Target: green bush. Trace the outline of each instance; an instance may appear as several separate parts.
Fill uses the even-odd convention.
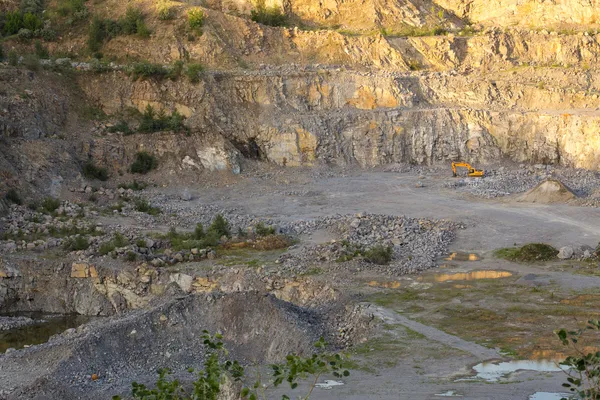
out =
[[[5,196],[5,199],[10,202],[19,205],[23,205],[22,200],[20,196],[16,190],[14,189],[9,189]]]
[[[176,15],[176,8],[168,5],[166,2],[160,2],[157,6],[157,16],[159,20],[165,21],[174,19]]]
[[[9,65],[13,66],[17,66],[18,64],[18,54],[13,50],[11,50],[8,54],[8,61]]]
[[[153,78],[159,80],[166,79],[169,75],[170,71],[161,64],[157,64],[151,63],[147,61],[140,62],[134,63],[131,67],[130,73],[134,81],[137,80],[144,80],[149,78]]]
[[[144,151],[136,153],[136,158],[132,165],[130,169],[132,173],[146,174],[157,167],[158,163],[154,156]]]
[[[59,0],[57,6],[56,10],[59,15],[64,16],[68,16],[83,17],[87,15],[87,9],[85,5],[85,0]]]
[[[135,203],[135,207],[136,211],[147,213],[147,214],[155,216],[159,214],[160,214],[161,210],[160,209],[156,207],[152,207],[147,200],[142,199],[138,199]]]
[[[42,59],[46,59],[50,58],[50,56],[48,50],[45,46],[42,45],[41,41],[37,40],[36,40],[34,45],[35,47],[35,52],[36,56]]]
[[[131,35],[136,34],[144,38],[148,37],[151,34],[145,23],[143,14],[140,10],[133,7],[129,6],[126,11],[125,15],[119,20],[119,25],[122,32],[127,35]]]
[[[199,76],[204,70],[204,68],[202,64],[196,63],[190,63],[189,65],[188,63],[186,70],[186,74],[190,81],[190,82],[194,83],[198,83],[200,80],[200,76]]]
[[[231,237],[230,228],[228,221],[220,214],[217,214],[213,220],[209,228],[207,234],[212,232],[217,234],[219,238],[223,236]]]
[[[108,128],[107,131],[111,133],[121,132],[125,135],[129,135],[133,133],[134,133],[130,128],[127,122],[123,120],[121,120],[114,125]]]
[[[2,45],[0,43],[0,61],[4,61],[5,57],[4,49]]]
[[[89,243],[88,239],[84,236],[76,236],[75,238],[68,241],[67,240],[66,246],[68,250],[74,251],[87,250],[85,249],[89,248]]]
[[[44,5],[42,0],[21,0],[20,4],[19,9],[22,13],[29,13],[38,15],[42,13],[44,10]]]
[[[108,173],[107,169],[102,167],[98,167],[90,161],[89,161],[84,164],[83,169],[83,174],[86,178],[91,179],[96,179],[102,181],[108,180]]]
[[[204,24],[204,19],[205,17],[203,11],[199,9],[190,9],[187,13],[188,25],[190,29],[200,33],[202,28]]]
[[[112,241],[108,241],[101,244],[98,251],[100,255],[106,255],[111,252],[115,250],[115,246],[113,242]]]
[[[136,180],[134,180],[133,183],[127,184],[121,184],[120,183],[119,188],[128,189],[130,189],[134,191],[139,191],[145,189],[147,186],[147,184],[143,182],[141,182],[141,183]]]
[[[257,235],[261,236],[265,236],[275,234],[275,228],[271,226],[266,226],[263,222],[259,222],[255,227],[255,231]]]
[[[204,238],[205,236],[205,231],[204,233],[203,225],[200,223],[198,223],[195,228],[193,236],[194,239],[199,240]]]
[[[550,245],[542,243],[530,243],[518,248],[519,247],[497,249],[494,253],[496,257],[506,259],[510,261],[522,262],[548,261],[553,259],[558,255],[559,251]]]
[[[162,109],[158,114],[155,113],[153,108],[148,104],[142,116],[142,118],[138,127],[138,131],[144,133],[150,133],[160,131],[169,130],[177,132],[187,129],[184,125],[184,117],[175,110],[169,117]]]
[[[169,72],[168,77],[171,80],[176,81],[181,75],[183,71],[183,67],[184,65],[183,61],[179,60],[175,62],[174,63]]]
[[[137,254],[131,251],[128,251],[125,257],[126,261],[132,262],[137,260]]]
[[[4,35],[12,35],[17,34],[19,30],[23,28],[23,15],[18,11],[10,11],[5,14],[4,19],[4,25],[2,31]]]
[[[43,22],[40,17],[34,14],[30,13],[25,13],[23,16],[23,23],[22,28],[27,29],[33,32],[37,30],[41,30],[44,26]]]
[[[52,197],[48,197],[43,200],[41,206],[44,212],[48,213],[52,213],[56,211],[60,206],[60,200]]]
[[[131,394],[133,399],[142,400],[168,399],[179,400],[190,400],[194,399],[209,400],[216,400],[221,397],[222,387],[225,382],[236,382],[241,389],[239,398],[248,400],[267,399],[273,399],[277,397],[272,391],[282,391],[281,384],[289,384],[290,390],[300,389],[304,392],[296,398],[308,400],[321,377],[331,375],[337,378],[347,377],[351,374],[346,368],[347,364],[343,356],[339,354],[332,354],[325,351],[328,345],[322,337],[314,344],[315,350],[314,354],[303,357],[292,353],[286,356],[282,364],[273,364],[269,366],[270,372],[263,375],[259,374],[247,374],[241,364],[236,360],[229,359],[229,353],[223,343],[223,336],[219,334],[211,335],[206,329],[202,334],[203,348],[203,353],[200,357],[204,363],[202,370],[197,371],[190,367],[188,371],[195,378],[191,385],[184,385],[177,379],[170,379],[171,369],[159,369],[156,384],[150,388],[133,381]],[[280,394],[282,400],[291,398],[286,394]],[[303,380],[308,381],[306,385],[298,385]],[[114,396],[112,400],[121,400],[120,396]],[[249,386],[245,386],[246,381],[251,382]]]
[[[251,10],[251,19],[256,22],[266,25],[278,27],[287,25],[288,19],[286,15],[281,10],[278,6],[266,7],[264,0],[258,3],[256,9]]]
[[[393,248],[390,246],[385,246],[379,245],[371,248],[364,252],[363,257],[368,261],[376,264],[383,265],[387,264],[392,260],[393,256]]]
[[[117,232],[114,237],[113,240],[113,242],[117,248],[123,247],[127,245],[128,243],[128,241],[121,233]]]
[[[40,59],[34,54],[28,54],[23,57],[22,64],[24,66],[28,69],[32,71],[36,71],[40,69],[41,65],[40,63]]]

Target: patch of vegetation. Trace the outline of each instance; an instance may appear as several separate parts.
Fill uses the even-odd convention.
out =
[[[131,262],[138,260],[137,259],[137,255],[135,252],[129,251],[126,253],[125,260]]]
[[[133,80],[145,80],[151,78],[155,79],[160,80],[167,78],[170,74],[170,70],[160,64],[151,63],[147,61],[143,61],[135,63],[131,66],[130,74]]]
[[[113,133],[120,132],[124,134],[125,135],[129,135],[134,133],[134,132],[129,126],[127,122],[123,120],[121,120],[107,129],[108,132]]]
[[[263,223],[264,222],[259,222],[255,227],[255,231],[258,236],[264,236],[271,235],[275,234],[275,228],[272,226],[268,226]]]
[[[24,29],[33,32],[40,31],[44,26],[42,19],[36,14],[29,12],[23,12],[16,10],[7,12],[3,15],[0,15],[4,21],[2,29],[2,33],[7,36],[13,35],[19,33],[19,31]]]
[[[393,256],[393,250],[392,246],[386,246],[378,245],[369,249],[363,253],[364,259],[370,262],[381,265],[386,265],[392,260]]]
[[[38,56],[34,54],[28,54],[23,57],[22,61],[22,65],[28,69],[32,71],[37,71],[41,68],[40,60]]]
[[[101,19],[95,16],[88,29],[88,37],[87,41],[88,49],[91,53],[96,53],[101,49],[104,44],[119,35],[132,35],[136,34],[140,37],[145,38],[149,37],[150,32],[144,21],[144,17],[141,11],[130,6],[123,17],[117,21],[109,19]]]
[[[264,0],[259,0],[255,9],[251,10],[251,19],[256,22],[262,24],[276,27],[285,26],[288,24],[288,18],[286,14],[277,6],[267,7]]]
[[[191,30],[194,31],[200,35],[202,34],[202,29],[204,22],[205,17],[203,11],[200,9],[190,9],[187,13],[188,25]]]
[[[200,80],[200,75],[204,70],[204,68],[202,64],[196,63],[189,63],[185,71],[186,74],[191,83],[198,83]]]
[[[310,383],[303,386],[307,392],[301,399],[309,399],[321,376],[325,374],[330,374],[336,377],[346,377],[350,375],[344,358],[339,354],[330,354],[324,351],[327,345],[323,338],[315,343],[316,352],[312,356],[302,357],[295,354],[290,354],[285,357],[285,363],[270,365],[271,371],[268,379],[263,377],[259,374],[247,375],[241,364],[236,360],[229,359],[229,353],[225,348],[220,334],[210,335],[208,331],[203,331],[204,355],[204,368],[198,372],[191,368],[187,371],[195,376],[195,380],[189,387],[181,384],[179,380],[169,380],[168,376],[172,373],[169,369],[160,369],[158,380],[153,388],[147,388],[144,384],[132,383],[132,395],[134,399],[141,400],[164,399],[191,400],[195,399],[212,400],[217,400],[223,384],[228,380],[243,384],[239,398],[246,400],[253,400],[271,398],[268,391],[273,388],[277,388],[285,382],[289,383],[291,391],[299,387],[298,382],[305,379]],[[121,400],[120,396],[114,396],[112,400]],[[286,395],[282,395],[282,399],[291,399]]]
[[[15,189],[12,189],[8,190],[5,196],[5,199],[9,202],[14,204],[21,205],[23,204],[21,197]]]
[[[213,232],[220,237],[225,236],[229,238],[231,237],[230,227],[229,223],[221,214],[217,214],[213,220],[209,228],[208,229],[208,233]]]
[[[184,122],[185,118],[180,114],[176,110],[172,112],[170,116],[168,115],[162,110],[156,114],[151,104],[147,106],[142,116],[138,130],[139,132],[146,133],[169,130],[174,132],[187,131]]]
[[[390,37],[414,37],[433,36],[437,36],[444,35],[448,34],[448,30],[441,26],[437,26],[431,27],[426,26],[416,27],[407,25],[402,28],[398,30],[394,31],[389,30],[385,28],[381,28],[380,32],[383,36]]]
[[[105,168],[96,166],[92,161],[89,161],[84,164],[82,172],[85,177],[92,180],[95,179],[102,181],[106,181],[109,178],[107,169]]]
[[[56,11],[60,16],[67,17],[72,17],[71,24],[74,20],[85,19],[88,15],[88,11],[85,5],[85,0],[58,0],[57,5]]]
[[[168,0],[159,0],[156,5],[157,16],[159,20],[165,21],[174,19],[176,15],[176,7],[170,5]]]
[[[286,248],[290,246],[291,242],[287,236],[281,235],[269,235],[260,238],[256,240],[252,243],[252,248],[255,250],[267,251]]]
[[[595,351],[587,353],[581,344],[584,332],[596,332],[600,331],[600,321],[596,320],[588,320],[586,328],[572,331],[568,331],[564,329],[557,330],[555,333],[563,345],[573,349],[576,355],[567,357],[560,365],[566,367],[562,369],[567,375],[567,382],[561,386],[569,389],[576,397],[573,398],[595,400],[600,398],[600,352]]]
[[[521,247],[505,248],[498,249],[493,253],[496,257],[515,262],[525,262],[548,261],[554,259],[560,251],[549,245],[542,243],[530,243]]]
[[[41,59],[46,59],[50,58],[50,55],[47,47],[42,45],[41,41],[37,40],[36,40],[34,44],[35,52],[36,56],[40,58]]]
[[[154,156],[147,152],[143,151],[136,154],[136,158],[130,168],[131,172],[134,173],[145,174],[156,168],[158,166],[158,162]]]
[[[127,184],[121,184],[117,187],[125,189],[130,189],[134,191],[140,191],[146,188],[147,184],[143,182],[139,182],[136,180],[134,180],[133,183]]]
[[[60,206],[60,200],[52,197],[48,197],[43,200],[41,205],[42,211],[42,212],[51,214],[55,212]]]
[[[161,212],[160,208],[151,206],[147,200],[142,199],[138,199],[135,203],[135,210],[137,211],[146,213],[150,215],[155,216],[161,213]]]
[[[76,251],[85,250],[89,248],[89,243],[88,239],[84,236],[75,236],[77,237],[71,239],[66,242],[65,246],[68,250],[72,251]]]
[[[10,51],[9,51],[7,59],[8,59],[8,64],[11,66],[17,66],[19,57],[16,51],[12,50]]]
[[[101,255],[105,255],[113,251],[117,248],[125,247],[128,243],[128,240],[120,233],[117,232],[113,238],[113,239],[107,242],[102,243],[99,248],[99,252]]]

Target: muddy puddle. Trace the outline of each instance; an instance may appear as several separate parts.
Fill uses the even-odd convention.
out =
[[[475,365],[473,368],[477,373],[474,379],[481,379],[490,382],[495,382],[515,372],[524,370],[528,371],[545,372],[558,372],[562,371],[558,364],[554,361],[546,360],[513,360],[515,361],[502,362],[498,363],[486,362]]]
[[[448,256],[443,259],[446,261],[477,261],[481,260],[481,256],[475,253],[461,252],[453,252],[448,255]]]
[[[92,317],[73,314],[64,315],[59,314],[35,313],[28,312],[24,313],[3,314],[3,316],[12,317],[28,317],[35,321],[29,325],[2,331],[0,331],[0,353],[4,353],[8,348],[20,349],[26,346],[39,344],[47,342],[50,337],[63,332],[68,329],[77,327],[91,320]]]
[[[572,395],[568,393],[564,393],[542,392],[537,392],[527,398],[529,399],[527,400],[560,400],[564,398],[567,398]]]
[[[461,281],[467,281],[489,279],[493,279],[506,278],[512,276],[512,273],[507,271],[491,270],[480,270],[478,271],[451,273],[437,273],[435,274],[422,276],[417,280],[428,282],[438,282]]]

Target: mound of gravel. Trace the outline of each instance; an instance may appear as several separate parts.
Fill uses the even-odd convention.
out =
[[[299,307],[259,292],[241,292],[227,295],[191,295],[172,300],[149,310],[138,310],[117,319],[89,324],[78,329],[55,337],[48,343],[0,356],[0,399],[107,399],[116,394],[128,395],[132,381],[153,385],[157,368],[172,368],[175,377],[185,380],[192,378],[186,371],[188,367],[200,368],[203,362],[202,331],[221,332],[232,357],[243,362],[280,362],[288,353],[310,354],[314,349],[313,344],[321,335],[335,343],[341,332],[352,333],[358,317],[342,309],[321,311]],[[92,380],[92,374],[97,374],[98,380]]]
[[[341,240],[328,243],[302,247],[299,251],[289,252],[281,256],[279,260],[284,267],[298,273],[304,272],[316,264],[329,263],[329,267],[335,269],[347,268],[344,258],[350,249],[360,248],[366,250],[377,246],[391,246],[393,250],[393,260],[387,265],[377,265],[364,261],[360,257],[347,261],[355,261],[362,267],[386,273],[400,274],[415,273],[436,266],[436,260],[447,252],[448,246],[455,236],[454,231],[462,226],[452,221],[419,219],[402,216],[396,216],[372,214],[359,214],[327,217],[311,221],[298,221],[283,227],[284,231],[294,234],[307,234],[319,229],[325,229],[336,234]]]
[[[568,202],[576,198],[575,194],[561,182],[555,179],[546,179],[535,187],[519,197],[519,201],[528,202],[548,204],[557,203],[563,203]]]

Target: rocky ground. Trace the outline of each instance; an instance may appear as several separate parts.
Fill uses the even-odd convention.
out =
[[[11,206],[2,223],[0,290],[3,311],[41,311],[110,316],[52,338],[47,344],[10,352],[3,356],[0,372],[8,383],[1,396],[12,399],[35,394],[84,399],[88,392],[100,397],[126,392],[129,380],[151,381],[152,375],[147,372],[165,364],[183,372],[184,366],[202,361],[194,356],[195,338],[179,335],[200,330],[199,320],[205,328],[225,330],[227,340],[241,359],[263,355],[275,359],[324,333],[334,348],[359,349],[369,332],[381,332],[381,326],[373,316],[368,304],[387,304],[377,296],[415,290],[427,290],[429,283],[418,283],[418,274],[435,275],[452,250],[468,250],[480,254],[517,243],[545,240],[560,249],[557,259],[567,263],[584,263],[576,270],[584,273],[588,265],[595,265],[595,245],[600,234],[595,225],[572,223],[583,216],[591,222],[597,218],[595,208],[576,205],[554,205],[562,214],[559,225],[540,233],[550,215],[539,205],[514,202],[512,195],[484,199],[470,192],[471,200],[465,201],[464,186],[455,188],[446,168],[396,166],[384,172],[351,170],[286,170],[268,167],[235,178],[235,184],[213,182],[211,192],[185,185],[123,189],[93,183],[64,189],[65,201],[43,200],[34,205]],[[237,335],[247,331],[244,324],[228,327],[229,315],[245,315],[243,324],[259,321],[257,337],[282,335],[281,331],[265,333],[275,325],[297,333],[298,342],[281,337],[282,343],[272,355],[264,344],[246,342]],[[552,170],[570,184],[576,194],[591,193],[594,174],[568,170]],[[211,237],[211,225],[219,213],[229,222],[229,233]],[[124,355],[122,361],[108,360],[101,353],[125,344],[137,346],[135,351],[115,351]],[[481,184],[516,172],[491,168]],[[578,280],[554,274],[554,279],[564,280],[570,290],[583,290]],[[40,365],[40,376],[24,372],[23,365],[33,361]],[[26,318],[3,318],[3,326],[13,329]],[[513,184],[505,177],[505,190],[524,191],[531,187]],[[548,282],[538,270],[527,282]],[[514,268],[514,275],[527,273],[517,267],[501,263],[500,268]],[[534,184],[538,167],[527,168]],[[202,234],[196,237],[198,224],[202,224]],[[454,331],[458,337],[465,335],[460,329]],[[208,315],[208,320],[189,315]],[[272,309],[267,315],[256,310]],[[141,201],[148,206],[139,211]],[[462,392],[471,390],[460,384]],[[359,372],[359,380],[368,378]]]

